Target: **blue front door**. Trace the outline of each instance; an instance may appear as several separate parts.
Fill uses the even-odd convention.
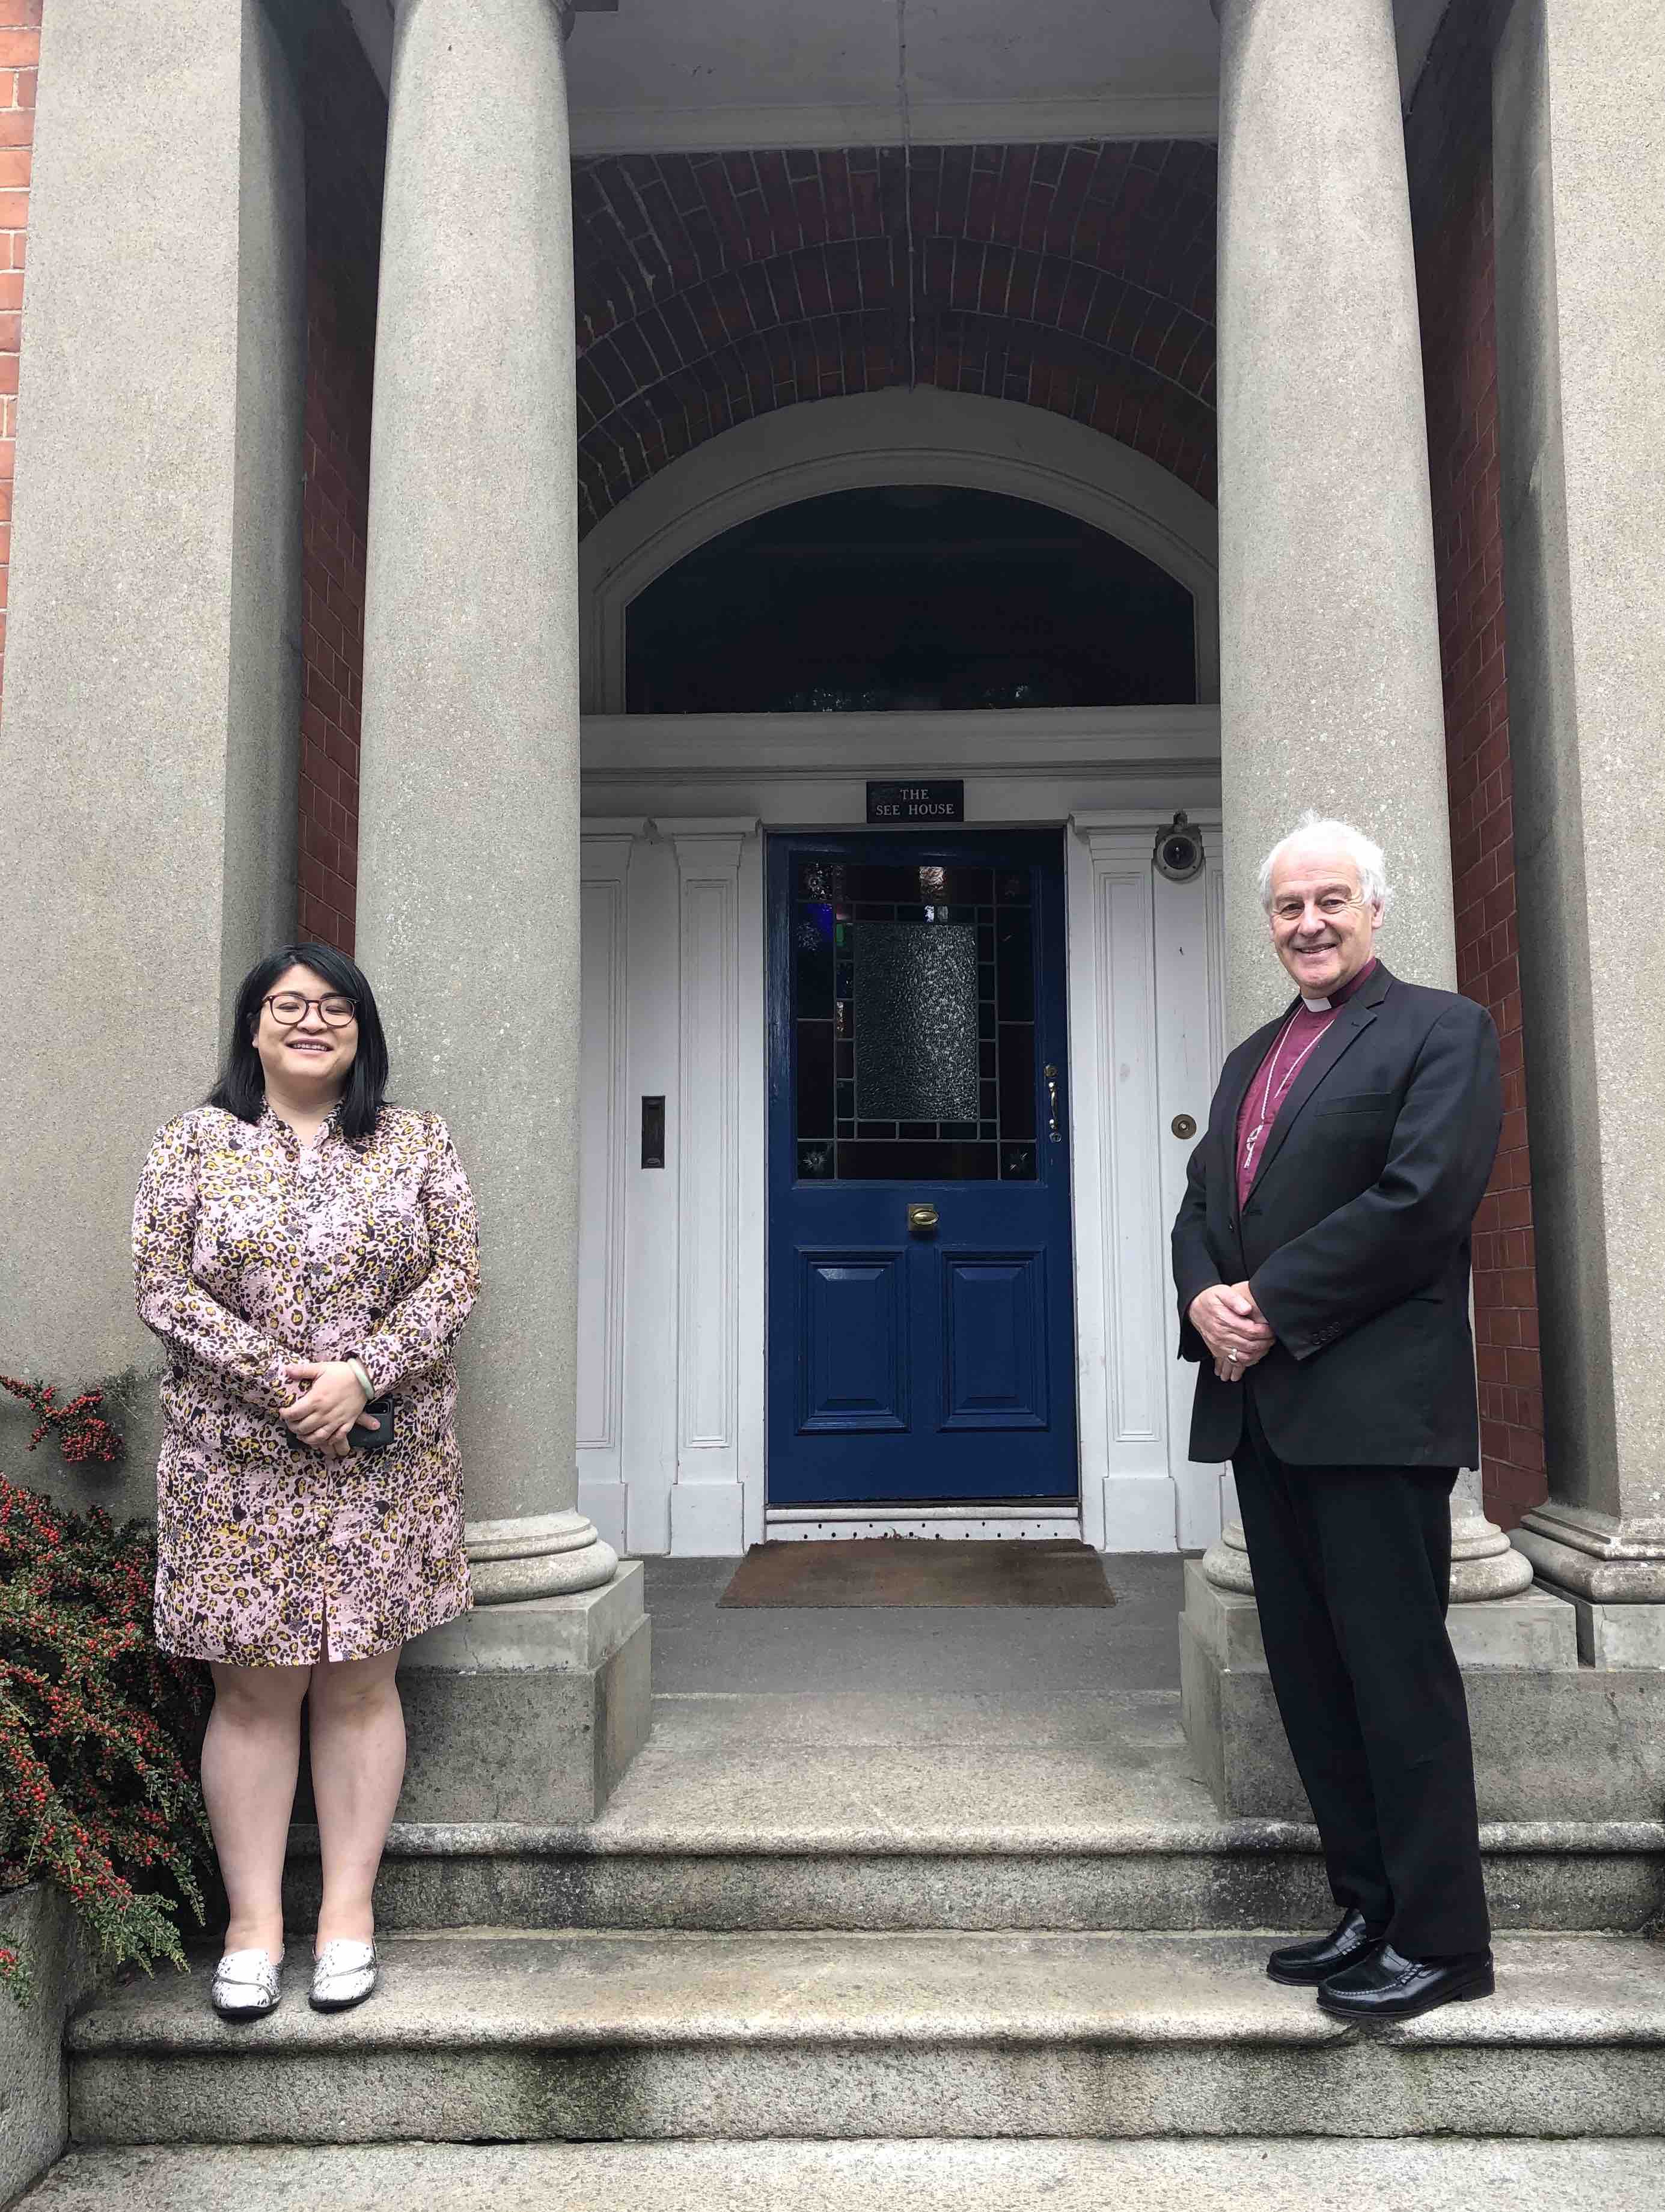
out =
[[[874,1502],[1070,1498],[1077,1493],[1066,1080],[1063,866],[1059,832],[772,837],[767,870],[770,954],[769,1502],[775,1506]]]

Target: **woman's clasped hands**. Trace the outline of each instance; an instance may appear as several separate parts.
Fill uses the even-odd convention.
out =
[[[349,1432],[357,1425],[374,1431],[377,1421],[365,1415],[366,1395],[351,1364],[343,1361],[296,1362],[285,1368],[286,1380],[307,1385],[301,1395],[281,1413],[283,1421],[300,1441],[332,1458],[340,1460],[351,1455]]]

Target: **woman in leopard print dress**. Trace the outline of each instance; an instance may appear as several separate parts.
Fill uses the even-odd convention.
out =
[[[133,1224],[138,1314],[166,1346],[165,1434],[158,1469],[157,1635],[164,1649],[210,1662],[217,1692],[203,1757],[203,1782],[231,1910],[214,2001],[228,2015],[271,2009],[283,1945],[280,1880],[306,1702],[324,1875],[314,2002],[354,2002],[375,1984],[371,1889],[403,1776],[404,1731],[394,1675],[402,1643],[468,1607],[452,1349],[479,1287],[478,1226],[469,1186],[442,1121],[385,1103],[387,1053],[372,992],[356,964],[327,947],[290,946],[258,964],[241,987],[227,1067],[210,1101],[161,1131],[143,1169]],[[391,1441],[368,1450],[384,1401],[391,1411]]]

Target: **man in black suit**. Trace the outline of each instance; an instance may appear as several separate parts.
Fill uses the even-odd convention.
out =
[[[1275,949],[1301,995],[1228,1057],[1172,1235],[1183,1357],[1200,1362],[1190,1445],[1193,1460],[1232,1459],[1272,1680],[1296,1763],[1317,1820],[1341,1923],[1328,1937],[1275,1950],[1267,1967],[1274,1980],[1316,1987],[1322,2008],[1346,2018],[1403,2019],[1493,1989],[1466,1698],[1445,1626],[1450,1565],[1449,1498],[1458,1468],[1479,1464],[1476,1388],[1468,1309],[1471,1224],[1491,1170],[1502,1121],[1499,1050],[1491,1017],[1469,999],[1400,981],[1374,956],[1388,895],[1381,850],[1350,826],[1310,817],[1267,858],[1259,882]]]

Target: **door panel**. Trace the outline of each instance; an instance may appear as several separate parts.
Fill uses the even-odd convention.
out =
[[[1074,1497],[1076,1485],[1065,1065],[1062,841],[1055,831],[771,838],[768,884],[770,951],[769,1499],[775,1504]]]
[[[903,1255],[804,1254],[801,1255],[803,1288],[798,1309],[804,1323],[798,1364],[803,1384],[799,1432],[897,1431],[907,1427],[906,1316],[902,1296]]]
[[[1045,1253],[974,1256],[942,1254],[945,1293],[944,1428],[990,1427],[1045,1429],[1046,1423]]]

